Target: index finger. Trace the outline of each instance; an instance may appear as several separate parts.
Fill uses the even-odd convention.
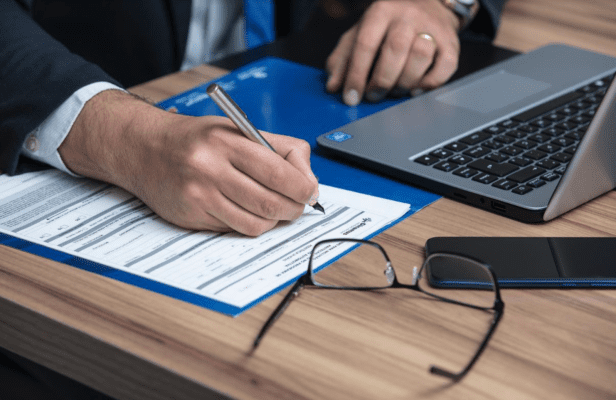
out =
[[[369,73],[389,25],[389,20],[383,17],[380,12],[367,12],[364,19],[360,21],[348,68],[343,91],[343,95],[347,104],[352,105],[358,104],[363,96]],[[356,99],[355,104],[350,104],[352,99]]]

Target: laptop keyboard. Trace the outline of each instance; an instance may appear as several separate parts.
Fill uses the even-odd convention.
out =
[[[564,173],[610,84],[614,77],[613,73],[586,86],[568,93],[480,131],[474,132],[455,142],[417,158],[415,162],[449,173],[520,195],[524,195],[546,184],[546,182],[558,180]]]

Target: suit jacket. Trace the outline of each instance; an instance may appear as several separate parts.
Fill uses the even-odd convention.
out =
[[[105,80],[125,88],[178,70],[183,60],[191,11],[191,0],[0,0],[0,171],[11,174],[16,172],[21,147],[27,135],[37,127],[65,100],[78,89],[91,83]],[[489,39],[494,36],[499,15],[505,0],[482,0],[485,6],[482,10],[486,17],[478,16],[478,22],[486,20],[479,30],[487,32]],[[316,0],[293,0],[302,8]],[[278,8],[289,8],[289,0],[277,3]],[[344,0],[352,4],[366,1]]]

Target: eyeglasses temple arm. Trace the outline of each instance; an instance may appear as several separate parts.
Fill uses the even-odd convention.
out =
[[[481,343],[474,356],[462,371],[456,374],[433,365],[429,368],[431,373],[449,378],[455,381],[458,381],[463,378],[475,363],[486,347],[498,324],[503,314],[504,304],[499,298],[495,306],[495,313],[493,321],[482,343]]]
[[[293,299],[298,295],[300,290],[304,287],[304,277],[302,276],[294,285],[268,319],[258,334],[253,343],[253,351],[260,343],[260,342],[269,329],[274,323],[282,314],[286,309]]]

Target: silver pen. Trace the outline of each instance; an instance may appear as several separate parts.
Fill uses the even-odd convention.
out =
[[[210,97],[231,120],[246,137],[251,140],[262,145],[275,152],[275,150],[263,137],[249,120],[247,116],[229,95],[225,92],[221,86],[215,83],[211,83],[206,90],[206,92]],[[324,208],[315,200],[310,206],[319,211],[325,213]]]

